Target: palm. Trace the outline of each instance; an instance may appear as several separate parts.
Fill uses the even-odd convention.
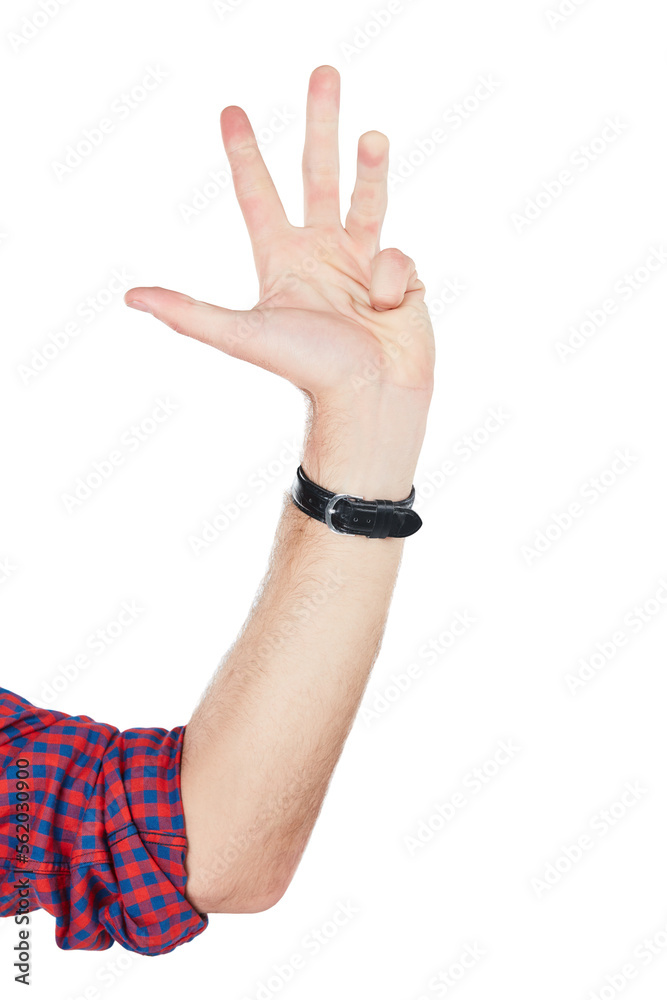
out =
[[[406,384],[421,384],[427,377],[431,364],[431,341],[423,332],[430,332],[430,323],[418,278],[413,281],[414,290],[397,296],[402,302],[399,308],[376,309],[371,302],[372,252],[339,226],[295,228],[281,240],[271,245],[258,263],[261,296],[253,312],[260,314],[266,342],[260,354],[272,362],[271,371],[283,366],[277,373],[311,392],[338,387],[352,389],[389,380]],[[405,332],[419,333],[425,350],[404,357]]]
[[[249,121],[242,109],[230,105],[221,115],[222,135],[232,172],[236,194],[250,235],[260,287],[258,302],[252,310],[232,310],[204,303],[165,289],[132,289],[125,296],[127,303],[139,301],[172,328],[280,375],[314,397],[328,390],[346,394],[367,385],[385,384],[430,390],[434,359],[433,333],[424,301],[424,286],[417,276],[413,261],[396,249],[379,251],[379,240],[387,202],[388,141],[380,132],[367,132],[359,141],[357,181],[344,228],[341,223],[338,184],[338,140],[339,74],[331,67],[319,67],[311,76],[308,94],[306,138],[303,159],[305,227],[291,226],[257,145]]]

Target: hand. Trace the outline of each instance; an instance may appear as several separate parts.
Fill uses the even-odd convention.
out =
[[[249,232],[260,286],[260,298],[252,310],[234,310],[199,301],[177,292],[158,287],[134,287],[124,295],[127,304],[150,312],[172,329],[286,378],[317,403],[332,399],[345,409],[367,387],[373,399],[385,393],[428,403],[432,392],[435,351],[433,332],[424,300],[425,289],[410,258],[397,249],[379,250],[380,233],[387,205],[388,138],[375,130],[359,138],[356,182],[344,228],[341,223],[339,197],[338,115],[340,100],[340,75],[334,67],[323,65],[314,70],[309,80],[306,132],[303,159],[305,226],[291,226],[259,149],[249,120],[241,107],[227,106],[221,114],[222,137],[231,168],[236,195]]]

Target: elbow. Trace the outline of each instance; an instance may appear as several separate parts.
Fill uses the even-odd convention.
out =
[[[224,898],[219,901],[215,909],[209,912],[234,913],[257,913],[269,910],[281,900],[287,890],[287,886],[271,886],[262,891],[250,892],[237,897]]]
[[[250,880],[237,879],[231,889],[229,884],[223,888],[218,887],[214,880],[194,876],[187,880],[186,896],[199,913],[225,913],[229,914],[256,913],[267,911],[277,904],[285,894],[291,879],[268,879],[264,877]]]

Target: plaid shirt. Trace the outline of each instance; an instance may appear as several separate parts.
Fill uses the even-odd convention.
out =
[[[0,686],[0,916],[14,916],[19,908],[21,878],[29,888],[27,912],[42,908],[56,918],[56,944],[62,949],[105,950],[116,941],[130,951],[148,955],[165,954],[201,933],[208,926],[208,915],[197,912],[183,895],[187,877],[184,862],[187,844],[180,788],[180,761],[185,725],[168,731],[157,727],[120,730],[82,715],[76,716],[38,707]],[[17,787],[17,760],[28,761],[27,798]],[[21,827],[18,813],[26,807],[30,822]],[[29,853],[18,851],[26,831]]]

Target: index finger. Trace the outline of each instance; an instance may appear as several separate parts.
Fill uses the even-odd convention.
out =
[[[245,112],[238,106],[228,106],[222,111],[220,121],[223,141],[231,169],[235,191],[253,246],[282,230],[290,227],[284,208],[258,146],[251,124]]]

